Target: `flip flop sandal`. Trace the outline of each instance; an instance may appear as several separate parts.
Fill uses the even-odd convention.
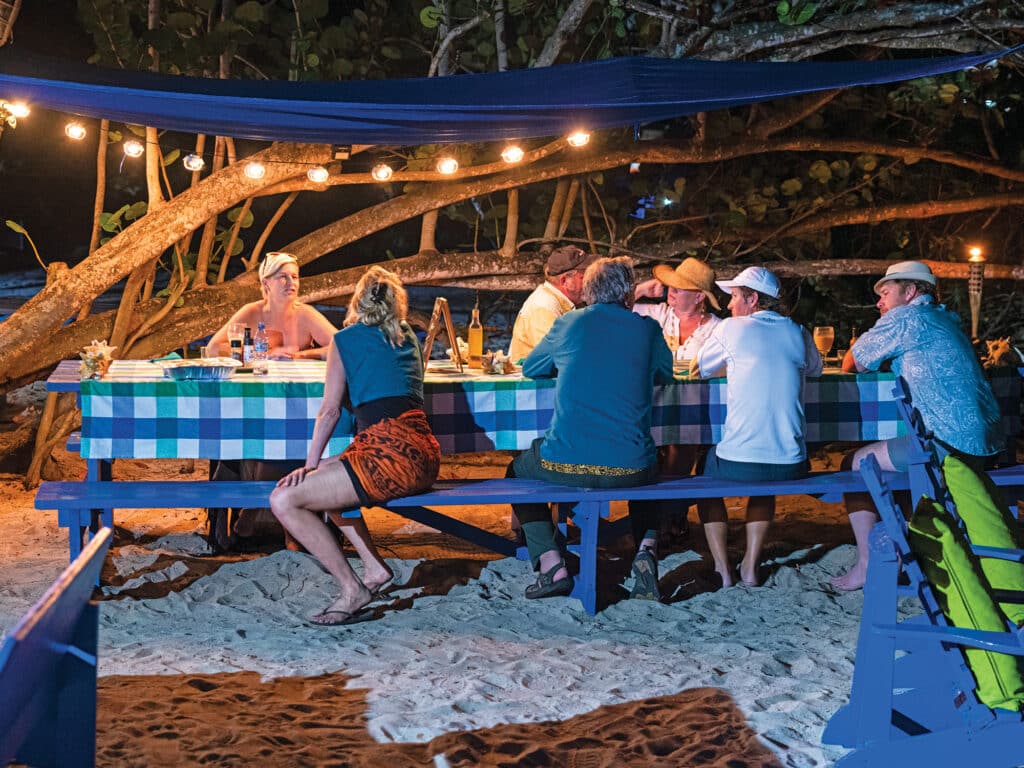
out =
[[[630,594],[630,599],[640,599],[658,601],[662,600],[658,584],[658,572],[657,559],[649,549],[643,549],[638,552],[633,561],[631,570],[634,581]]]

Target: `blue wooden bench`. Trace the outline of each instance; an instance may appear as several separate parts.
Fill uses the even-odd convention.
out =
[[[740,483],[701,476],[665,479],[653,484],[633,488],[594,489],[552,485],[541,481],[520,478],[462,482],[437,483],[426,493],[394,500],[388,503],[388,509],[437,529],[449,519],[426,507],[469,505],[507,504],[544,502],[575,506],[573,522],[580,530],[580,545],[569,548],[579,556],[579,573],[571,596],[580,599],[589,615],[596,612],[598,521],[610,517],[610,506],[613,501],[678,500],[682,503],[693,502],[699,499],[756,495],[811,495],[826,501],[840,501],[843,493],[866,490],[863,479],[854,471],[814,473],[797,480],[751,483]],[[891,472],[890,483],[901,489],[908,488],[906,475]]]
[[[599,521],[610,517],[610,502],[636,500],[684,500],[755,495],[813,495],[825,501],[839,501],[846,492],[866,490],[862,477],[856,472],[815,473],[798,480],[757,483],[739,483],[704,477],[679,477],[636,488],[602,490],[553,485],[540,481],[521,478],[439,482],[428,492],[391,501],[386,507],[402,516],[469,541],[504,556],[524,556],[510,540],[427,507],[532,503],[543,502],[575,507],[574,524],[581,530],[580,544],[571,548],[580,557],[580,570],[573,596],[579,598],[589,613],[596,611],[596,580]],[[266,507],[275,481],[105,481],[89,482],[45,482],[40,485],[35,500],[36,509],[57,510],[59,526],[68,528],[71,559],[80,551],[83,534],[101,524],[113,527],[113,509],[232,507]],[[1024,486],[1024,468],[1010,468],[1014,472],[992,473],[997,483]],[[893,490],[909,489],[906,475],[894,473],[886,478]],[[359,509],[343,513],[347,517],[359,517]]]
[[[111,541],[112,531],[104,528],[10,632],[0,647],[0,766],[13,761],[38,766],[92,767],[95,763],[96,699],[96,661],[98,630],[98,607],[88,602]]]

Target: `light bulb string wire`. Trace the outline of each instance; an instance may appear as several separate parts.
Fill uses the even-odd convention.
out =
[[[382,160],[372,166],[385,164],[392,168],[392,174],[388,181],[425,181],[439,179],[456,179],[477,177],[506,170],[511,166],[530,164],[566,148],[577,151],[582,147],[574,147],[565,135],[535,149],[522,151],[522,158],[513,164],[503,159],[473,166],[459,166],[455,173],[445,173],[425,169],[415,170],[394,167]],[[153,146],[158,147],[163,158],[177,150],[183,156],[183,160],[191,156],[202,158],[204,165],[215,158],[213,150],[197,152],[193,148],[185,149],[179,146],[167,146],[159,142],[152,142],[144,138],[134,137],[123,140],[122,144],[134,141],[146,147]],[[235,164],[259,163],[265,166],[277,164],[314,168],[323,167],[335,178],[338,174],[331,170],[333,166],[340,170],[343,160],[330,160],[323,162],[294,161],[257,158],[250,156],[239,160]],[[426,160],[418,160],[435,166],[443,159],[451,155],[442,155]],[[367,176],[376,183],[371,171],[343,175],[355,177]],[[128,157],[126,152],[120,165],[123,171],[124,158]],[[503,152],[511,145],[506,145]]]

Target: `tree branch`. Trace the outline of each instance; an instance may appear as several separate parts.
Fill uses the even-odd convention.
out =
[[[449,47],[454,40],[477,26],[486,18],[490,17],[490,12],[484,11],[471,19],[451,29],[442,41],[437,52],[432,59],[428,72],[428,77],[432,77],[436,75],[442,59],[447,53]]]
[[[573,0],[560,19],[556,28],[548,38],[540,54],[532,66],[537,67],[544,67],[553,65],[568,39],[576,32],[593,0]]]

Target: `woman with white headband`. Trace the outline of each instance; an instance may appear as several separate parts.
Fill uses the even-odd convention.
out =
[[[254,334],[259,323],[263,322],[270,344],[270,357],[276,359],[325,359],[327,350],[337,330],[330,321],[314,308],[298,300],[299,272],[296,258],[287,252],[269,252],[261,264],[258,271],[263,299],[243,305],[213,337],[209,343],[210,355],[230,355],[227,328],[234,322],[251,328]],[[280,535],[280,528],[269,509],[236,510],[232,515],[225,509],[208,509],[208,541],[215,551],[231,551],[245,548],[264,535]],[[210,480],[277,480],[303,463],[294,460],[243,459],[211,461]],[[289,549],[298,549],[298,544],[285,533],[285,542]]]
[[[237,323],[250,327],[254,334],[259,322],[263,322],[270,342],[270,357],[274,359],[325,359],[326,349],[337,330],[329,320],[313,307],[298,300],[299,286],[299,270],[296,258],[290,254],[282,252],[269,252],[259,267],[260,288],[264,299],[243,305],[210,340],[209,347],[213,355],[229,355],[228,329],[231,324]]]

